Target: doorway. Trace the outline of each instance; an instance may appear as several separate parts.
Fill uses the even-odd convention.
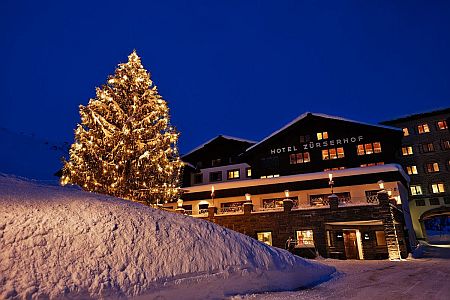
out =
[[[345,253],[347,259],[359,259],[358,243],[357,238],[357,234],[356,230],[344,230],[343,233],[344,237],[344,241]]]

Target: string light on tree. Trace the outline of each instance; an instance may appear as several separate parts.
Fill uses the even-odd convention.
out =
[[[75,141],[70,148],[70,159],[64,163],[61,184],[76,184],[89,191],[103,193],[148,204],[170,202],[177,199],[180,191],[179,177],[183,164],[178,155],[177,144],[179,134],[170,123],[169,110],[166,102],[159,94],[156,87],[150,78],[150,73],[145,70],[138,55],[134,51],[128,57],[128,63],[119,64],[114,75],[109,77],[106,84],[96,90],[96,97],[90,100],[87,106],[80,105],[80,112],[81,122],[75,130]]]

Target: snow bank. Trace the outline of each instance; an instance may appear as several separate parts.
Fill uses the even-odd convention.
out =
[[[0,298],[105,298],[144,298],[179,299],[220,298],[237,294],[290,290],[324,281],[334,272],[334,268],[299,258],[283,250],[267,246],[251,238],[202,220],[154,209],[130,202],[96,194],[88,193],[72,188],[46,186],[0,174]]]

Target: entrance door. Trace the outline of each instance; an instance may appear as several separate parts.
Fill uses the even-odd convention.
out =
[[[358,254],[357,239],[356,230],[345,230],[344,232],[343,230],[344,236],[344,242],[346,258],[349,259],[358,259]]]

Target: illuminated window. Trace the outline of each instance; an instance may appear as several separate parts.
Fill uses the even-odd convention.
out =
[[[310,162],[310,157],[309,152],[306,152],[302,153],[290,154],[290,164],[298,164],[303,163]]]
[[[435,183],[437,184],[433,184],[431,185],[432,191],[432,193],[441,193],[445,192],[444,185],[443,183]]]
[[[402,129],[403,131],[403,136],[409,136],[409,132],[408,128],[404,128]]]
[[[324,160],[328,160],[333,159],[342,158],[345,156],[343,147],[338,147],[340,148],[333,148],[322,150],[322,159]]]
[[[434,144],[432,143],[423,143],[422,145],[422,149],[424,153],[433,152],[434,150]]]
[[[302,230],[300,231],[296,231],[297,246],[300,247],[314,247],[313,231],[311,230]]]
[[[413,166],[408,166],[406,167],[408,175],[418,174],[417,168],[414,164]]]
[[[246,177],[249,178],[252,176],[251,168],[246,168]]]
[[[373,166],[384,165],[384,162],[377,162],[375,163],[361,164],[360,167],[369,167]]]
[[[320,132],[318,133],[317,134],[317,140],[328,139],[328,132]]]
[[[413,154],[413,150],[412,146],[405,146],[407,147],[402,147],[402,155],[404,156],[411,155]]]
[[[272,244],[272,233],[270,232],[258,232],[257,235],[258,242],[259,241],[271,246]]]
[[[374,143],[369,143],[357,145],[357,154],[360,155],[367,155],[375,153],[381,153],[381,143],[379,142],[372,142]]]
[[[377,244],[379,246],[384,246],[386,245],[385,232],[383,231],[375,231]]]
[[[333,171],[342,170],[346,168],[342,166],[340,167],[326,168],[325,167],[324,172],[327,171]]]
[[[410,187],[411,195],[422,195],[422,190],[420,185],[411,185]]]
[[[439,164],[436,162],[432,163],[426,163],[425,167],[427,172],[430,173],[440,172],[439,171]]]
[[[443,130],[448,129],[447,123],[444,119],[443,121],[438,121],[437,123],[437,127],[439,130]]]
[[[427,123],[423,123],[425,124],[421,124],[417,126],[418,130],[418,133],[421,134],[430,132],[429,127]]]
[[[227,175],[228,173],[227,178],[230,179],[236,179],[240,178],[240,170],[238,169],[234,170],[228,170]]]

